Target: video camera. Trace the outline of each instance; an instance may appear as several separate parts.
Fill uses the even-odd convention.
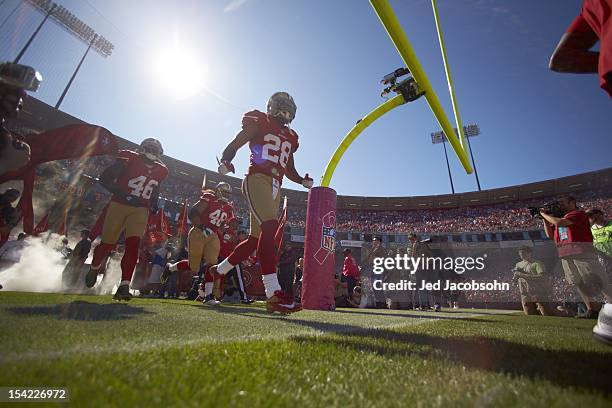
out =
[[[23,105],[23,99],[26,95],[26,91],[36,92],[38,89],[42,80],[41,74],[33,68],[25,65],[10,63],[1,63],[0,68],[0,123],[4,123],[5,119],[16,117]]]
[[[30,158],[30,149],[29,145],[21,140],[6,129],[4,125],[7,119],[17,117],[23,105],[23,99],[27,96],[26,91],[37,91],[42,80],[41,74],[32,67],[24,65],[12,63],[0,63],[0,175],[13,171],[27,164]]]
[[[386,97],[389,93],[394,92],[403,96],[406,102],[411,102],[419,98],[425,94],[425,92],[420,90],[415,80],[412,76],[408,68],[403,67],[397,69],[391,73],[384,76],[381,82],[385,87],[381,93],[381,97]],[[400,80],[400,78],[405,76],[408,75],[407,79]]]
[[[533,218],[538,218],[542,219],[542,217],[539,212],[542,211],[546,214],[550,215],[554,217],[561,218],[566,214],[561,208],[559,203],[556,199],[552,201],[547,203],[539,207],[528,207],[529,212]]]

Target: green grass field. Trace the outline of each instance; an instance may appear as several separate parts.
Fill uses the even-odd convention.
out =
[[[110,296],[87,296],[0,292],[0,386],[68,386],[72,406],[272,406],[290,407],[313,406],[398,407],[419,406],[565,406],[612,407],[612,348],[592,340],[591,331],[594,321],[528,316],[483,310],[461,310],[446,313],[344,309],[333,312],[305,311],[285,317],[267,314],[261,303],[251,306],[225,305],[212,309],[188,301],[136,299],[128,304],[111,303]]]

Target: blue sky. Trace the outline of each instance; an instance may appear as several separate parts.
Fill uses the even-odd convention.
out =
[[[300,136],[300,148],[296,155],[297,171],[309,173],[318,182],[334,149],[358,119],[384,101],[380,97],[380,77],[403,65],[369,3],[364,0],[292,0],[176,1],[62,0],[58,1],[116,45],[113,55],[107,60],[94,53],[87,58],[61,109],[136,142],[146,137],[159,137],[167,154],[202,167],[216,168],[216,158],[240,127],[241,114],[253,108],[264,110],[268,96],[279,89],[292,93],[299,108],[293,126]],[[547,70],[548,59],[560,37],[580,8],[580,0],[437,0],[463,123],[478,123],[483,134],[471,140],[482,189],[533,182],[612,166],[610,143],[612,124],[611,101],[599,87],[595,75],[561,75]],[[429,134],[440,129],[424,99],[399,107],[368,128],[347,151],[331,182],[339,194],[375,196],[446,194],[450,189],[441,145],[432,145]],[[46,79],[37,97],[54,106],[86,46],[53,24],[47,24],[21,61],[38,68]],[[453,120],[430,0],[404,0],[391,3],[446,110]],[[189,97],[177,98],[165,85],[153,67],[162,50],[180,42],[202,66],[197,75],[175,67],[177,74],[203,84],[204,89]],[[25,3],[0,29],[0,60],[13,59],[43,16]],[[450,157],[456,192],[473,191],[477,187],[473,175],[466,175],[455,156]],[[0,0],[0,24],[17,4],[18,0]],[[249,154],[243,149],[235,161],[239,175],[246,171]],[[302,188],[286,180],[286,187]]]

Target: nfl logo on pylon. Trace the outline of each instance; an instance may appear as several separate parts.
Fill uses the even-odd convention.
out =
[[[331,227],[323,227],[322,232],[322,238],[321,247],[328,250],[328,251],[333,252],[335,248],[335,228]]]

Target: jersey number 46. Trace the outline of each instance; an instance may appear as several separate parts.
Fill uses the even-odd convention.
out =
[[[139,176],[128,181],[128,187],[132,189],[130,194],[137,197],[141,197],[144,199],[150,199],[152,193],[154,188],[159,184],[157,180],[153,179],[149,180],[146,184],[147,178],[146,176]]]

